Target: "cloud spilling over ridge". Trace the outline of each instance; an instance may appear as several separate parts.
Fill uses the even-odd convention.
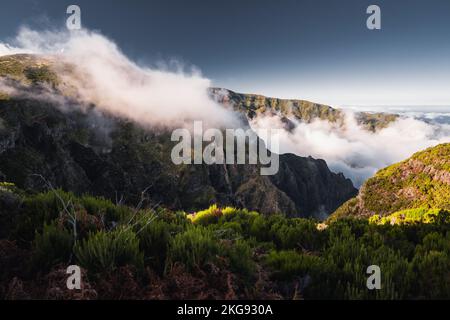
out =
[[[280,133],[280,153],[292,153],[302,156],[310,156],[326,160],[331,170],[335,172],[341,172],[352,181],[358,188],[368,178],[372,176],[380,169],[392,164],[406,159],[416,152],[441,143],[450,142],[450,124],[432,124],[410,117],[402,117],[387,127],[376,132],[371,132],[358,125],[353,112],[345,111],[345,125],[341,126],[322,120],[317,120],[311,123],[304,123],[289,119],[295,123],[294,129],[290,131],[284,129],[286,125],[281,122],[280,118],[275,116],[260,116],[253,120],[251,124],[256,131],[263,128],[277,128],[282,129]]]
[[[59,72],[58,76],[63,77],[64,82],[70,84],[76,91],[79,99],[87,103],[93,103],[103,111],[134,120],[144,125],[174,127],[183,126],[188,122],[195,120],[202,120],[207,125],[217,127],[232,127],[237,121],[233,112],[226,109],[209,97],[208,90],[210,86],[210,81],[202,76],[197,70],[186,72],[180,68],[174,71],[162,70],[139,66],[126,57],[120,50],[115,43],[100,34],[84,30],[75,32],[63,31],[38,31],[22,28],[14,41],[13,45],[0,43],[0,55],[23,53],[32,53],[52,56],[55,60],[68,63],[76,67],[70,72]]]
[[[186,72],[181,68],[173,71],[140,66],[128,59],[120,50],[115,43],[98,33],[87,31],[36,31],[22,28],[12,44],[0,43],[0,55],[23,53],[33,53],[51,56],[54,61],[61,61],[60,67],[64,69],[57,73],[67,85],[67,89],[75,88],[76,96],[87,105],[93,103],[102,111],[133,120],[147,126],[182,127],[191,127],[193,120],[203,120],[205,126],[230,128],[241,125],[236,114],[209,97],[208,90],[212,83],[195,70]],[[298,155],[324,159],[333,171],[342,172],[358,186],[380,169],[396,162],[406,159],[416,152],[437,144],[450,141],[450,124],[437,122],[447,121],[447,115],[438,113],[421,115],[419,119],[412,117],[403,117],[387,127],[374,133],[359,126],[352,111],[345,111],[345,126],[341,127],[326,121],[317,120],[311,123],[303,123],[290,119],[296,126],[290,131],[284,130],[285,126],[280,117],[267,115],[255,117],[251,124],[255,131],[266,128],[283,128],[280,133],[280,153],[293,153]],[[50,90],[32,98],[41,98],[67,108],[76,107]],[[0,90],[13,94],[16,89],[8,86],[8,83],[0,82]],[[31,95],[33,92],[23,92],[19,94]],[[67,69],[66,65],[75,67]]]

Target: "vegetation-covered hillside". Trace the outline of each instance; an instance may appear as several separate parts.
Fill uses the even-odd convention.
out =
[[[24,83],[24,84],[43,83],[48,83],[56,85],[59,82],[57,74],[51,69],[52,61],[40,56],[24,54],[17,54],[19,55],[1,56],[0,59],[0,78],[8,79]]]
[[[328,121],[334,123],[344,124],[344,114],[342,110],[333,108],[329,106],[304,100],[271,98],[260,95],[252,94],[243,94],[220,88],[212,88],[211,93],[220,103],[230,104],[237,110],[244,113],[251,119],[263,114],[277,114],[281,116],[285,122],[289,118],[293,118],[303,122],[311,122],[317,119]],[[368,130],[373,131],[384,128],[397,119],[399,115],[384,113],[356,112],[356,121]]]
[[[79,197],[57,190],[36,194],[26,194],[12,185],[3,183],[0,190],[0,298],[13,299],[252,299],[415,299],[450,298],[450,212],[443,210],[433,213],[436,219],[393,224],[350,218],[336,220],[327,226],[308,219],[286,217],[279,215],[263,216],[253,211],[214,207],[191,215],[159,208],[146,209],[116,205],[105,199],[88,196]],[[82,290],[68,290],[66,286],[66,267],[74,263],[82,267]],[[371,290],[366,288],[366,268],[372,264],[381,267],[381,290]]]
[[[374,215],[385,216],[390,215],[402,210],[413,209],[439,209],[450,210],[450,143],[439,145],[417,153],[410,158],[381,170],[364,184],[357,197],[348,201],[334,213],[334,217],[346,216],[369,217]]]

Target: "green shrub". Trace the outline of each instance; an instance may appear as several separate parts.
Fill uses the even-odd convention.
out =
[[[300,254],[292,250],[288,251],[273,251],[268,255],[266,259],[266,263],[273,271],[273,278],[280,280],[291,280],[297,277],[303,277],[307,275],[312,275],[324,263],[319,257],[310,255]]]
[[[218,239],[229,240],[233,240],[244,237],[242,235],[244,234],[242,225],[240,223],[236,222],[226,222],[222,223],[213,225],[210,225],[209,228],[214,231]]]
[[[155,210],[158,219],[167,223],[170,225],[172,234],[176,234],[184,231],[190,226],[192,226],[192,224],[185,212],[181,211],[173,212],[163,208],[159,208]]]
[[[441,251],[450,254],[450,231],[444,236],[437,232],[429,232],[423,239],[421,244],[416,247],[416,255],[425,255],[432,251]]]
[[[82,266],[94,275],[130,264],[141,270],[146,265],[163,275],[167,265],[182,262],[192,274],[212,262],[217,268],[231,270],[239,286],[239,294],[256,291],[255,276],[256,270],[269,275],[271,288],[286,298],[292,298],[294,293],[307,299],[403,299],[448,298],[450,294],[450,224],[448,210],[425,207],[397,212],[385,217],[375,216],[368,220],[345,217],[330,220],[326,229],[318,230],[316,222],[308,219],[290,218],[281,215],[263,216],[243,209],[211,207],[200,214],[188,218],[184,212],[175,212],[165,209],[135,211],[129,207],[113,205],[109,200],[88,196],[78,197],[61,191],[30,195],[23,193],[12,203],[9,198],[13,193],[8,185],[0,185],[1,193],[7,196],[3,201],[14,205],[0,207],[2,228],[16,227],[11,240],[20,240],[31,250],[30,271],[36,274],[42,270],[49,270],[57,264],[73,262]],[[366,290],[367,270],[368,265],[379,265],[382,272],[382,290]],[[77,213],[78,242],[75,246],[69,217],[62,206],[70,202],[70,210]],[[8,258],[8,243],[0,240],[1,262],[15,261]],[[20,247],[20,254],[29,253]]]
[[[140,247],[144,254],[145,262],[151,266],[156,270],[160,272],[164,271],[168,248],[172,238],[171,232],[173,228],[171,225],[159,219],[156,219],[149,224],[137,234],[140,241]]]
[[[234,241],[226,251],[226,253],[229,259],[230,263],[231,270],[236,273],[241,274],[247,277],[252,275],[255,270],[255,263],[252,258],[252,249],[247,241],[239,239],[239,240]]]
[[[446,210],[439,209],[421,208],[412,209],[402,210],[389,215],[384,217],[377,215],[372,216],[369,220],[370,223],[382,225],[389,224],[393,225],[398,224],[415,224],[419,223],[424,224],[436,223],[445,224],[450,223],[450,212]]]
[[[92,234],[85,240],[78,244],[75,248],[76,257],[81,266],[92,272],[102,272],[114,270],[118,267],[128,265],[133,265],[140,269],[143,265],[143,255],[140,250],[139,245],[139,241],[134,232],[128,229],[122,227],[110,232],[102,231]]]
[[[18,190],[14,183],[6,182],[4,181],[0,181],[0,193],[1,191],[6,192],[14,192],[14,193],[18,191]],[[1,118],[0,120],[1,121]],[[1,122],[0,123],[1,125]]]
[[[123,221],[130,217],[133,211],[128,207],[116,205],[111,202],[111,201],[101,197],[95,197],[86,195],[80,198],[80,204],[87,210],[88,214],[100,217],[102,218],[106,226],[108,226],[115,222]]]
[[[196,212],[195,214],[191,215],[188,216],[192,223],[205,226],[209,224],[216,223],[217,223],[219,219],[222,215],[222,210],[217,207],[217,205],[213,205],[208,208],[208,209],[201,211]]]
[[[194,214],[187,216],[194,224],[202,225],[204,226],[221,222],[238,221],[242,223],[259,215],[255,212],[248,211],[247,209],[239,209],[232,207],[219,208],[217,205],[212,205],[207,210],[199,211]]]
[[[201,227],[197,227],[195,228],[190,228],[184,232],[177,235],[172,240],[169,250],[168,258],[171,263],[180,262],[184,264],[189,271],[197,267],[203,267],[206,263],[214,261],[217,255],[220,251],[220,246],[211,230]]]
[[[413,291],[416,297],[427,299],[448,299],[450,296],[450,256],[445,252],[432,250],[424,255],[416,255],[412,262],[412,266],[415,276],[413,284]]]
[[[54,220],[59,217],[64,208],[64,203],[67,204],[74,198],[73,194],[65,192],[61,190],[56,190],[31,196],[24,199],[22,211],[20,215],[18,215],[17,220],[16,227],[13,233],[13,238],[25,243],[33,241],[36,232],[42,232],[44,224],[49,224]]]
[[[0,238],[10,238],[11,233],[14,229],[16,225],[16,221],[15,221],[21,210],[21,204],[22,198],[14,185],[12,184],[0,182]]]
[[[264,242],[269,242],[273,241],[270,232],[272,225],[278,222],[282,221],[287,218],[278,215],[275,215],[267,217],[263,216],[258,216],[253,220],[251,225],[249,231],[250,236],[255,238],[256,240]]]
[[[269,234],[277,246],[281,249],[294,249],[298,248],[311,251],[316,249],[320,246],[322,235],[321,233],[317,231],[316,223],[314,221],[305,219],[294,219],[286,219],[278,221],[272,225]]]
[[[244,236],[248,237],[250,235],[250,231],[251,227],[255,220],[259,215],[258,213],[253,211],[249,211],[246,209],[238,209],[230,207],[227,207],[222,210],[223,215],[219,220],[219,224],[226,226],[231,227]]]
[[[44,225],[42,233],[36,233],[32,261],[33,270],[47,270],[59,263],[67,263],[70,261],[72,254],[74,242],[73,236],[69,231],[62,227],[55,224],[48,225]]]

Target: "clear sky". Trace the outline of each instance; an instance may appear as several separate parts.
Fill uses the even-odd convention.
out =
[[[23,0],[2,0],[0,4],[0,41],[4,42],[14,37],[19,27],[25,25],[40,29],[65,27],[66,11],[68,4],[77,4],[81,7],[83,25],[89,29],[98,30],[118,43],[125,53],[138,62],[153,65],[162,60],[176,59],[188,65],[194,65],[217,86],[222,86],[236,91],[288,98],[300,98],[335,105],[450,105],[450,0],[444,0],[270,0],[151,0],[147,1],[129,0],[55,0],[51,1]],[[382,29],[374,31],[366,29],[366,8],[371,4],[380,5],[382,14]]]

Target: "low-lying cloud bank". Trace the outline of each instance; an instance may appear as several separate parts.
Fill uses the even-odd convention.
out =
[[[292,131],[281,130],[280,139],[280,147],[281,153],[292,153],[302,156],[310,156],[325,159],[332,171],[343,172],[345,176],[351,178],[357,188],[368,178],[372,176],[380,169],[409,157],[414,153],[431,146],[450,141],[450,124],[427,123],[412,117],[402,117],[387,127],[376,132],[371,132],[358,125],[353,112],[345,111],[345,126],[340,126],[327,121],[317,120],[311,123],[303,123],[290,119],[295,123],[295,127]],[[278,117],[268,116],[263,116],[255,119],[251,124],[255,130],[268,127],[281,129],[285,126]]]
[[[179,127],[195,120],[203,120],[206,125],[214,127],[231,127],[238,121],[232,111],[226,109],[209,97],[208,89],[211,85],[210,80],[206,79],[196,70],[184,71],[181,67],[174,71],[156,69],[140,66],[128,59],[113,42],[100,34],[86,30],[74,32],[64,31],[49,31],[39,32],[22,27],[12,45],[0,42],[0,55],[23,53],[31,53],[52,56],[52,59],[75,66],[74,70],[59,73],[65,82],[77,90],[78,99],[89,104],[93,103],[101,110],[136,121],[144,125],[174,127]]]

